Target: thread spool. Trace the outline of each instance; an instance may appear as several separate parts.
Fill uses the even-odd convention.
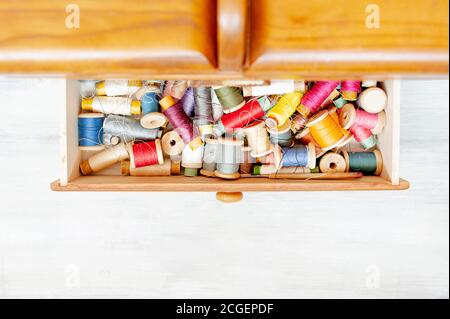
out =
[[[103,131],[104,115],[101,113],[83,113],[78,115],[78,129],[79,143],[80,149],[87,150],[95,150],[103,147]]]
[[[194,129],[194,127],[190,119],[186,114],[183,109],[181,103],[177,103],[171,96],[165,96],[160,102],[164,115],[167,117],[170,123],[183,140],[185,144],[187,144],[194,150],[199,147],[203,144],[203,142]]]
[[[362,108],[366,111],[370,113],[379,113],[384,110],[387,104],[387,96],[385,91],[380,88],[376,87],[371,87],[361,92],[359,96],[357,101],[357,105]]]
[[[251,156],[256,158],[257,157],[261,157],[266,155],[271,152],[271,146],[268,133],[265,127],[265,122],[256,122],[246,127],[244,130],[243,130],[248,142],[248,144],[251,149]]]
[[[163,96],[171,96],[177,100],[181,100],[185,93],[188,88],[188,81],[184,80],[174,80],[176,81],[170,80],[172,81],[166,81],[164,84]]]
[[[186,91],[184,95],[181,100],[182,107],[185,113],[190,117],[194,116],[195,100],[194,95],[194,91],[192,87],[189,87]]]
[[[356,101],[359,93],[361,92],[361,81],[352,81],[348,80],[346,81],[342,81],[341,84],[341,91],[343,99],[347,100],[348,101]]]
[[[306,174],[313,173],[311,169],[307,167],[285,167],[277,168],[276,166],[272,165],[255,165],[253,169],[253,174],[256,175],[260,175],[281,174]]]
[[[272,109],[268,112],[266,121],[266,125],[270,128],[274,128],[282,125],[288,121],[293,114],[300,103],[301,99],[303,95],[302,93],[295,92],[293,93],[288,93],[283,95],[278,101]]]
[[[239,172],[242,174],[251,174],[253,169],[254,163],[257,161],[251,155],[251,148],[247,146],[243,146],[242,149],[242,162],[240,165]]]
[[[291,148],[286,148],[288,147],[283,148],[281,163],[281,167],[308,167],[311,169],[315,168],[316,164],[316,153],[314,145],[311,143],[306,146],[302,145],[296,145]]]
[[[217,156],[217,168],[215,172],[215,175],[220,178],[227,179],[237,179],[241,177],[239,171],[241,160],[243,141],[233,138],[223,137],[218,138],[219,150]]]
[[[316,113],[321,107],[333,91],[338,87],[339,83],[338,81],[317,81],[309,91],[303,95],[301,102],[297,110],[303,117],[308,118],[312,114]]]
[[[199,174],[210,177],[215,176],[216,165],[217,161],[217,155],[219,148],[218,140],[212,137],[209,137],[205,139],[205,147],[203,157],[203,164],[202,169]]]
[[[213,88],[219,101],[223,108],[223,113],[229,113],[233,112],[237,110],[245,105],[245,101],[242,92],[241,88],[236,87],[222,86]]]
[[[333,100],[333,104],[337,107],[336,108],[340,109],[346,105],[349,102],[342,97],[343,96],[338,96],[337,98]]]
[[[171,131],[165,134],[164,134],[161,141],[164,154],[168,155],[169,156],[176,156],[182,154],[185,145],[182,139],[179,134],[175,131]]]
[[[91,175],[122,161],[129,159],[129,153],[127,147],[125,143],[120,143],[118,145],[104,149],[104,150],[92,156],[87,160],[81,162],[80,166],[80,170],[83,175]]]
[[[159,98],[156,92],[149,92],[142,96],[141,102],[142,114],[146,115],[150,113],[159,112]]]
[[[288,93],[291,93],[295,91],[300,92],[304,92],[306,88],[304,81],[282,80],[272,80],[269,85],[249,86],[243,88],[243,96],[246,97],[252,97],[250,96],[256,97],[270,95],[280,95]]]
[[[105,138],[105,143],[114,145],[121,141],[126,143],[131,141],[138,140],[153,140],[161,137],[161,131],[154,129],[147,129],[141,126],[139,121],[126,117],[114,115],[110,115],[105,118],[103,129],[105,136],[108,136],[110,138]]]
[[[93,98],[83,98],[81,106],[83,111],[92,112],[100,112],[105,114],[128,115],[139,115],[141,112],[141,102],[137,100],[133,100],[127,97],[116,97],[98,96]]]
[[[207,135],[212,134],[213,112],[212,106],[211,89],[208,87],[200,87],[198,88],[194,88],[194,96],[195,104],[194,109],[195,117],[194,124],[197,125],[202,135]]]
[[[96,84],[96,94],[99,96],[106,96],[110,97],[123,96],[130,96],[136,93],[142,86],[142,81],[138,80],[107,80],[105,81],[101,81]]]
[[[367,129],[362,127],[356,126],[350,127],[350,131],[357,142],[358,142],[367,150],[372,148],[376,146],[377,142],[377,140],[370,130]]]
[[[288,147],[292,145],[292,136],[291,125],[290,121],[286,121],[284,124],[278,127],[272,128],[267,128],[268,131],[270,135],[270,142],[273,144],[277,144],[283,147]]]
[[[264,117],[266,112],[271,108],[271,104],[270,100],[266,97],[262,97],[256,100],[252,100],[247,103],[241,108],[233,112],[226,114],[224,114],[214,128],[216,135],[222,135],[226,133],[232,134],[235,130],[245,127],[258,120]]]
[[[157,140],[153,141],[146,142],[132,143],[129,145],[130,149],[129,151],[130,155],[130,161],[133,163],[134,167],[139,168],[147,166],[158,165],[162,165],[164,162],[163,154],[160,141],[158,138]]]
[[[381,175],[383,168],[383,160],[381,152],[379,150],[375,150],[372,152],[352,152],[342,151],[341,153],[345,160],[346,164],[346,172],[361,172],[365,175],[373,175],[377,176]]]
[[[361,86],[365,88],[373,87],[377,87],[377,83],[379,83],[375,80],[365,80],[364,82],[363,80]]]
[[[173,171],[177,169],[177,168],[173,166],[179,165],[179,163],[173,162],[169,159],[165,159],[163,164],[159,165],[155,165],[147,166],[139,168],[134,167],[131,161],[121,161],[121,171],[122,175],[131,176],[141,177],[152,176],[171,176]]]
[[[353,126],[359,126],[371,130],[373,134],[377,135],[381,133],[385,125],[386,121],[386,115],[384,110],[379,113],[369,113],[361,109],[357,109],[351,104],[347,104],[342,110],[340,116],[340,122],[344,129],[349,129]]]
[[[160,87],[155,84],[149,84],[147,83],[139,89],[134,95],[136,99],[142,101],[144,97],[147,93],[155,93],[155,98],[159,100],[159,97],[161,93]],[[159,103],[155,106],[159,108]]]
[[[334,118],[330,116],[328,110],[323,110],[312,117],[306,125],[309,129],[309,132],[314,140],[321,149],[325,151],[331,150],[333,148],[341,146],[350,141],[348,132],[342,128],[338,122]]]
[[[152,112],[154,113],[149,113],[143,116],[140,121],[141,126],[147,129],[157,129],[166,126],[168,121],[165,115],[161,113],[157,112]]]
[[[95,96],[96,94],[96,85],[97,81],[93,80],[81,80],[79,81],[80,87],[80,94],[82,98],[91,98]]]
[[[319,165],[320,171],[320,172],[325,173],[341,173],[346,172],[346,166],[347,168],[346,162],[343,156],[336,153],[330,152],[326,154],[320,159]]]
[[[198,176],[199,171],[202,167],[202,163],[204,150],[204,146],[203,145],[199,147],[194,150],[188,145],[186,145],[183,150],[182,155],[182,160],[181,164],[184,169],[184,175],[187,177],[191,177]]]
[[[306,117],[305,119],[301,114],[296,114],[291,123],[291,129],[293,133],[296,133],[305,128],[305,125],[307,121]]]
[[[223,108],[219,101],[215,92],[214,89],[211,88],[212,104],[213,112],[213,116],[214,122],[218,122],[222,117],[224,115]]]

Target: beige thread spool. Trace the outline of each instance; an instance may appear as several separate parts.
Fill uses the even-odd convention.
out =
[[[129,152],[126,144],[121,143],[117,145],[106,149],[94,155],[87,160],[82,162],[80,165],[81,174],[85,175],[89,175],[93,174],[122,161],[126,160],[130,158]]]
[[[320,172],[325,173],[342,173],[346,171],[346,167],[347,167],[344,157],[336,153],[330,152],[321,157],[319,165],[320,171]]]
[[[385,91],[380,88],[376,87],[371,87],[361,92],[359,96],[357,101],[357,105],[362,108],[366,111],[370,113],[379,113],[385,109],[387,102],[388,98]]]
[[[251,149],[251,156],[256,158],[257,157],[263,157],[271,152],[271,145],[268,133],[264,122],[257,122],[247,127],[243,130],[246,137],[247,137],[248,145]]]
[[[142,81],[138,80],[107,80],[96,83],[96,94],[99,96],[107,96],[111,97],[120,96],[130,96],[136,93],[143,85]]]
[[[185,146],[185,145],[182,139],[179,134],[175,131],[171,131],[165,134],[164,134],[161,141],[164,154],[171,156],[181,155]]]
[[[143,116],[140,121],[142,127],[149,129],[155,129],[167,126],[168,120],[164,114],[157,112],[152,112],[154,113],[149,113]]]
[[[138,168],[133,165],[131,161],[121,161],[121,167],[122,175],[127,175],[139,177],[152,176],[168,176],[175,175],[175,171],[176,172],[180,173],[180,162],[173,162],[169,159],[165,158],[163,165],[154,165]]]

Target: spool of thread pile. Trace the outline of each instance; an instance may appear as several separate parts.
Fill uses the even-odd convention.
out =
[[[101,81],[96,84],[96,94],[99,96],[106,96],[110,97],[121,96],[130,96],[136,93],[142,86],[142,81],[138,80],[107,80],[105,81]]]
[[[319,165],[320,171],[320,172],[325,173],[341,173],[346,172],[346,168],[347,168],[346,162],[343,156],[336,153],[331,152],[326,154],[320,159]]]
[[[241,157],[242,153],[243,141],[233,138],[222,137],[218,139],[219,146],[219,150],[217,154],[217,170],[215,171],[215,175],[220,178],[227,179],[236,179],[240,178],[239,167],[240,169]]]
[[[115,146],[107,148],[89,158],[88,160],[81,162],[80,166],[80,170],[83,175],[91,175],[122,161],[129,159],[129,153],[126,144],[121,143]]]
[[[216,166],[217,162],[217,156],[219,149],[219,147],[218,140],[212,137],[209,137],[205,139],[205,147],[203,157],[203,164],[201,172],[200,170],[201,175],[207,176],[210,177],[215,175]]]
[[[267,115],[266,124],[269,128],[273,128],[284,125],[290,118],[295,112],[301,100],[303,95],[302,93],[295,92],[293,93],[289,93],[285,94],[281,97],[273,108],[269,111]]]
[[[203,143],[201,139],[196,132],[192,123],[190,119],[186,114],[183,109],[181,103],[177,103],[171,96],[165,96],[160,102],[164,115],[167,117],[169,121],[176,131],[187,145],[193,150],[201,146]]]
[[[365,175],[373,175],[377,176],[381,175],[383,168],[383,160],[381,152],[379,150],[375,150],[372,152],[352,152],[342,151],[341,153],[344,158],[346,162],[346,172],[361,172]]]
[[[361,109],[357,109],[351,104],[347,104],[342,110],[340,116],[340,123],[345,129],[349,129],[353,126],[357,126],[365,128],[371,130],[373,134],[377,135],[381,133],[385,125],[386,121],[386,116],[385,111],[378,113],[369,113]]]
[[[312,117],[306,125],[309,129],[309,132],[316,143],[325,151],[329,150],[336,147],[343,146],[345,143],[350,141],[348,132],[342,128],[338,122],[330,116],[328,110],[323,110]]]
[[[195,104],[194,109],[195,117],[194,124],[197,125],[202,135],[207,135],[212,134],[213,114],[211,93],[211,89],[208,87],[199,87],[194,89],[194,96]]]
[[[333,91],[338,87],[339,83],[338,81],[317,81],[309,91],[303,95],[301,102],[297,110],[301,114],[306,118],[320,110],[324,103]]]
[[[103,131],[104,115],[101,113],[83,113],[78,116],[78,124],[79,146],[83,149],[95,149],[99,147],[103,147]]]
[[[347,100],[348,101],[356,101],[359,93],[361,92],[361,82],[359,81],[352,81],[348,80],[346,81],[342,81],[341,84],[341,90],[343,99]]]
[[[186,145],[182,153],[182,164],[181,164],[184,169],[184,175],[188,177],[198,176],[199,171],[202,167],[202,163],[204,151],[204,146],[202,145],[194,150],[188,145]]]
[[[247,138],[248,145],[251,149],[251,156],[255,158],[265,156],[271,152],[271,146],[268,133],[265,126],[265,122],[256,122],[244,128],[244,133]]]
[[[371,131],[365,128],[357,126],[354,126],[350,128],[350,131],[357,142],[358,142],[367,150],[372,148],[376,146],[377,142],[377,138],[373,135]]]
[[[256,100],[252,100],[247,103],[241,108],[233,112],[226,114],[225,113],[214,128],[215,133],[219,136],[223,135],[225,133],[233,133],[234,130],[239,129],[245,127],[258,120],[264,117],[266,112],[271,108],[271,104],[270,100],[266,97],[262,97]]]
[[[100,112],[105,114],[128,115],[139,115],[141,112],[141,102],[137,100],[133,100],[127,97],[114,97],[98,96],[93,98],[86,98],[82,99],[82,104],[81,106],[83,111],[92,112]]]
[[[156,129],[147,129],[142,127],[139,121],[126,117],[114,115],[110,115],[104,120],[104,125],[105,143],[114,145],[122,141],[126,143],[137,140],[154,140],[161,137],[161,131]]]
[[[223,108],[223,113],[230,113],[235,111],[245,105],[245,101],[242,93],[242,89],[238,87],[232,87],[222,86],[220,87],[215,87],[214,90],[217,97],[219,101]]]
[[[158,138],[157,140],[153,141],[146,142],[132,143],[129,145],[130,149],[129,151],[130,155],[130,160],[133,164],[134,167],[138,168],[155,165],[162,165],[164,162],[163,154],[160,141]]]
[[[268,131],[270,135],[270,142],[273,144],[277,144],[283,147],[288,147],[292,145],[292,136],[291,125],[290,121],[286,121],[283,125],[278,127],[272,128],[267,128]]]

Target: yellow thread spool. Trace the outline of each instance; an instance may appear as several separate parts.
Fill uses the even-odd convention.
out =
[[[303,94],[298,92],[290,93],[285,94],[280,98],[275,106],[269,111],[267,115],[266,124],[269,128],[273,128],[284,125],[295,112],[297,108],[301,101]]]
[[[326,151],[339,146],[344,142],[345,142],[348,137],[345,130],[330,116],[328,111],[325,110],[318,113],[310,119],[308,123],[306,124],[309,129],[311,135],[318,145],[325,151]]]

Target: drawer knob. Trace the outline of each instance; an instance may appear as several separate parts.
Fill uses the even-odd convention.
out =
[[[218,192],[216,195],[217,200],[218,200],[225,203],[233,203],[241,201],[243,198],[243,193],[241,192]]]

